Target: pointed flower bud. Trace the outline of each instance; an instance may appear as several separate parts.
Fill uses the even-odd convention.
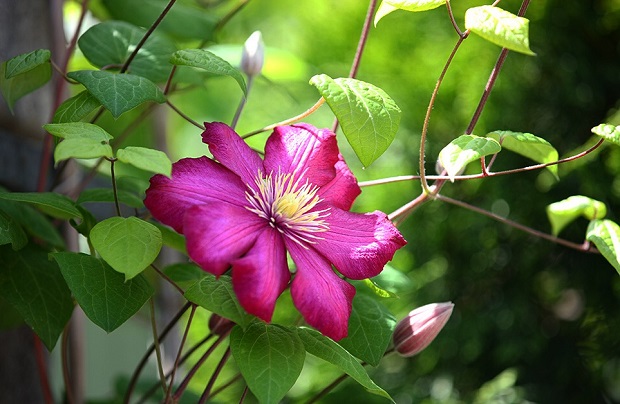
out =
[[[212,334],[219,335],[223,335],[227,333],[231,329],[232,329],[235,324],[234,322],[215,313],[213,313],[209,319],[208,325],[210,330]]]
[[[262,69],[264,61],[264,44],[262,39],[262,35],[260,31],[254,31],[246,41],[244,45],[241,61],[241,69],[247,76],[252,77],[259,75]]]
[[[395,350],[401,355],[407,357],[415,355],[425,349],[436,337],[447,322],[452,313],[454,304],[451,302],[429,304],[418,308],[410,312],[408,316],[399,322],[394,330],[393,339]]]

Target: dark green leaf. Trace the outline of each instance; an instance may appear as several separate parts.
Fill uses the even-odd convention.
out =
[[[293,385],[301,372],[305,358],[305,351],[303,343],[295,331],[279,326],[256,321],[250,324],[245,331],[239,326],[234,327],[230,336],[230,348],[236,363],[245,381],[252,392],[261,403],[278,403],[286,394]]]
[[[558,235],[561,230],[577,218],[582,216],[589,220],[601,219],[605,217],[607,213],[607,209],[604,203],[581,195],[572,196],[564,200],[548,205],[546,210],[548,218],[552,227],[552,234]]]
[[[187,255],[186,241],[184,236],[176,232],[170,228],[161,224],[157,222],[151,222],[161,231],[164,245],[166,245],[186,255]]]
[[[12,249],[16,251],[24,247],[28,241],[26,234],[18,223],[10,216],[0,210],[0,245],[12,244]]]
[[[365,82],[348,78],[333,79],[324,74],[311,77],[310,83],[316,87],[324,98],[337,118],[348,141],[364,166],[368,166],[384,153],[393,140],[398,129],[401,115],[401,110],[396,104],[382,89]]]
[[[341,370],[350,376],[370,392],[384,397],[394,402],[389,394],[374,383],[358,360],[346,350],[335,342],[317,331],[309,328],[301,327],[296,330],[303,343],[307,352],[324,360],[336,366]]]
[[[14,306],[26,322],[36,333],[50,351],[53,349],[60,335],[71,316],[73,305],[70,292],[55,262],[49,260],[47,252],[33,245],[29,245],[17,252],[6,246],[0,246],[0,293],[2,297]]]
[[[49,50],[43,49],[39,49],[29,53],[20,55],[10,59],[7,61],[6,70],[4,76],[6,79],[10,79],[21,74],[28,72],[42,65],[47,64],[49,65],[51,53]]]
[[[219,18],[214,14],[206,10],[177,2],[170,10],[158,28],[181,39],[193,39],[208,40],[213,38],[213,34]],[[122,0],[103,0],[103,3],[114,19],[127,21],[133,24],[144,27],[150,27],[166,7],[169,2],[168,0],[134,0],[130,1]]]
[[[93,111],[102,104],[91,94],[87,91],[83,91],[78,94],[66,100],[59,106],[54,115],[53,119],[53,123],[79,122]]]
[[[164,269],[164,272],[168,277],[182,288],[186,289],[191,287],[206,276],[208,274],[196,265],[189,263],[178,263],[169,266]]]
[[[60,267],[61,272],[76,300],[87,316],[97,325],[107,332],[112,332],[135,314],[154,293],[152,286],[141,275],[125,282],[123,275],[113,270],[103,261],[89,255],[67,252],[53,253],[52,255]]]
[[[455,139],[442,149],[438,157],[438,160],[442,167],[446,170],[451,181],[471,162],[478,160],[484,156],[497,153],[501,151],[501,147],[495,139],[479,137],[474,135],[462,135]]]
[[[160,231],[153,225],[136,217],[125,218],[119,217],[112,217],[97,224],[90,232],[90,238],[93,246],[101,256],[112,268],[121,273],[125,274],[127,280],[133,278],[149,266],[155,259],[161,250],[162,240]]]
[[[605,220],[594,220],[590,222],[587,230],[586,239],[594,244],[601,253],[614,268],[620,274],[620,264],[619,260],[620,248],[620,226],[611,220],[603,219]]]
[[[202,279],[187,290],[184,295],[188,300],[199,305],[204,308],[223,317],[227,318],[245,328],[249,324],[251,317],[243,309],[239,303],[233,290],[231,279],[228,275],[223,275],[216,279],[213,275],[206,273]]]
[[[69,222],[79,233],[88,238],[93,227],[97,224],[97,220],[91,212],[80,205],[75,205],[80,211],[82,215],[82,221],[77,221],[72,218]]]
[[[465,28],[470,30],[485,39],[495,44],[508,49],[530,55],[536,55],[529,49],[529,20],[515,15],[498,7],[486,5],[468,9],[465,14]]]
[[[81,204],[93,202],[103,202],[114,203],[114,193],[112,189],[108,188],[91,188],[83,191],[78,198],[77,203]],[[142,199],[130,192],[122,190],[117,190],[119,202],[131,207],[138,208],[144,207]]]
[[[83,84],[86,88],[104,107],[110,111],[115,118],[145,102],[151,101],[159,103],[164,103],[166,99],[162,91],[151,81],[143,77],[130,74],[115,74],[108,71],[104,71],[82,70],[69,73],[67,76]]]
[[[235,68],[226,61],[218,56],[204,49],[188,49],[175,52],[170,59],[170,63],[177,65],[189,66],[202,69],[211,74],[230,76],[236,80],[244,93],[247,94],[247,90],[245,80],[239,70]]]
[[[62,219],[81,218],[81,213],[76,207],[74,202],[66,196],[51,192],[41,193],[31,192],[33,193],[18,193],[0,192],[0,199],[22,202],[30,203],[38,207],[42,211],[50,216]]]
[[[0,65],[0,92],[5,99],[10,110],[12,111],[16,101],[46,84],[51,79],[51,63],[46,63],[42,64],[26,72],[8,79],[4,76],[6,75],[7,61]]]
[[[358,358],[376,367],[384,355],[391,338],[393,330],[396,324],[396,319],[385,307],[375,299],[360,293],[357,293],[353,301],[353,307],[349,322],[348,336],[339,342],[342,347]]]
[[[124,64],[146,33],[144,29],[123,21],[105,21],[90,28],[80,37],[78,44],[84,55],[93,65],[100,68],[106,66],[116,66],[120,67]],[[143,77],[155,82],[164,82],[168,77],[172,68],[168,62],[170,56],[176,49],[175,45],[166,37],[154,32],[142,46],[131,63],[128,71],[132,74]]]
[[[604,139],[613,143],[620,146],[620,126],[616,126],[609,124],[601,124],[591,129],[592,133],[604,138]]]
[[[551,144],[544,139],[529,133],[514,132],[508,131],[494,131],[486,136],[496,140],[500,143],[502,148],[512,151],[528,158],[538,163],[550,163],[558,160],[558,152]],[[551,165],[546,167],[557,179],[558,175],[558,165]]]
[[[166,154],[158,150],[141,147],[128,146],[117,151],[117,157],[120,161],[134,166],[141,169],[148,171],[165,175],[169,177],[171,176],[172,163]]]
[[[64,249],[65,247],[64,241],[56,229],[45,216],[31,206],[18,202],[4,200],[0,200],[0,210],[6,213],[16,221],[32,236],[36,238],[39,242],[42,240],[48,243],[52,246]]]

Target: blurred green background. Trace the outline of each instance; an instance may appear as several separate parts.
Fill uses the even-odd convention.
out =
[[[406,277],[397,299],[384,301],[400,319],[417,306],[433,302],[454,301],[455,310],[445,329],[430,347],[415,358],[386,357],[378,368],[369,370],[374,380],[400,403],[508,402],[573,403],[620,402],[620,277],[601,256],[574,251],[531,236],[461,208],[431,201],[414,212],[400,228],[409,244],[397,254],[391,265]],[[530,44],[537,57],[510,53],[474,134],[483,135],[496,129],[529,132],[548,140],[564,156],[583,150],[591,138],[590,128],[602,122],[620,124],[616,111],[620,97],[620,0],[575,1],[539,0],[532,2],[526,15],[530,20]],[[237,129],[241,134],[299,114],[314,104],[320,95],[307,81],[317,73],[342,78],[348,74],[368,4],[359,0],[324,1],[251,0],[206,46],[237,64],[241,45],[254,30],[261,30],[267,49],[264,76],[256,79]],[[339,132],[339,141],[343,154],[360,181],[418,173],[419,139],[426,108],[440,72],[457,39],[444,6],[424,13],[393,12],[372,29],[357,77],[384,89],[403,110],[401,128],[388,152],[364,170]],[[620,198],[620,149],[606,146],[592,158],[560,167],[561,182],[542,171],[446,185],[442,192],[534,228],[550,233],[545,206],[578,193],[607,203],[610,218],[616,221]],[[427,149],[427,169],[432,174],[437,154],[445,144],[465,131],[501,49],[471,34],[460,49],[444,81],[432,113]],[[172,96],[172,102],[196,121],[231,121],[242,93],[233,79],[213,78]],[[173,159],[207,153],[197,129],[163,107],[155,119],[145,121],[127,143],[165,145]],[[353,208],[358,211],[381,210],[389,214],[421,193],[418,181],[366,187]],[[339,375],[337,371],[311,358],[289,400],[303,401]],[[351,382],[345,382],[322,402],[384,402]],[[206,15],[222,16],[235,5],[235,1],[181,0],[177,3],[189,6],[203,5]],[[494,170],[517,168],[531,163],[506,151],[498,157]],[[583,241],[587,224],[582,218],[565,229],[560,236],[578,243]],[[306,120],[320,127],[331,127],[334,118],[326,105]],[[456,19],[462,28],[465,9],[487,3],[469,0],[452,2]],[[91,2],[96,18],[110,18],[107,0]],[[107,117],[100,122],[118,129],[138,114],[138,110],[114,123]],[[505,0],[499,6],[516,14],[522,2]],[[267,135],[252,137],[251,144],[259,148]],[[184,40],[180,46],[195,47],[200,41]],[[163,130],[163,135],[155,142],[152,135]]]

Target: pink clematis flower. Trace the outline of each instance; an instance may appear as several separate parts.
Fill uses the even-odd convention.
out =
[[[172,178],[155,174],[146,193],[145,204],[155,218],[186,236],[188,256],[203,269],[217,276],[232,268],[233,289],[245,310],[267,322],[271,321],[277,298],[290,285],[293,302],[307,322],[325,335],[337,340],[346,336],[355,288],[333,272],[332,265],[346,278],[363,279],[379,274],[398,248],[407,243],[384,213],[377,211],[365,214],[353,213],[348,211],[361,191],[353,175],[339,153],[335,135],[327,130],[319,130],[307,123],[276,128],[266,142],[264,161],[229,127],[222,123],[207,123],[202,137],[216,161],[207,157],[182,159],[173,165]],[[287,265],[287,251],[297,266],[293,279]]]

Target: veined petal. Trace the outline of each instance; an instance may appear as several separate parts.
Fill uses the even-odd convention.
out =
[[[274,172],[293,173],[301,174],[305,172],[305,178],[317,186],[321,186],[332,181],[336,174],[335,165],[338,161],[339,154],[335,134],[325,129],[320,130],[308,124],[295,124],[297,125],[276,127],[272,135],[268,138],[265,148],[265,157],[264,164],[266,173]]]
[[[324,185],[319,189],[318,193],[321,198],[322,199],[339,208],[348,211],[351,207],[356,198],[361,192],[360,188],[355,177],[345,162],[343,157],[339,153],[339,161],[335,164],[336,175],[330,182]]]
[[[290,273],[287,266],[286,252],[282,236],[275,228],[267,227],[259,235],[255,243],[244,257],[233,262],[232,276],[233,288],[241,304],[247,312],[256,316],[267,322],[271,321],[277,299],[287,286],[290,279]]]
[[[254,243],[260,233],[267,225],[265,221],[244,208],[224,203],[208,203],[201,205],[196,205],[188,209],[184,217],[184,227],[187,243],[188,256],[203,269],[217,276],[221,275],[231,266],[234,261],[244,255]]]
[[[183,217],[187,209],[195,205],[211,202],[223,202],[240,206],[245,205],[245,193],[246,187],[239,177],[223,166],[204,156],[200,158],[184,158],[173,164],[171,178],[159,174],[152,177],[150,181],[150,186],[146,191],[145,205],[154,217],[161,222],[172,227],[179,233],[184,233],[183,222]]]
[[[294,303],[303,316],[306,322],[318,330],[323,334],[335,340],[339,340],[347,336],[348,330],[348,323],[352,307],[351,303],[355,294],[355,288],[337,276],[332,269],[330,263],[311,248],[307,249],[287,239],[285,243],[297,267],[297,271],[291,285],[291,292]]]
[[[339,272],[351,279],[363,279],[375,276],[381,272],[384,266],[393,256],[396,250],[405,245],[406,241],[383,212],[377,211],[370,213],[363,214],[344,211],[336,208],[331,208],[330,215],[325,218],[330,230],[320,234],[321,238],[312,246],[335,266]]]
[[[257,153],[253,151],[237,133],[226,124],[217,122],[205,123],[205,130],[202,135],[203,142],[208,144],[209,148],[215,159],[230,170],[242,178],[245,183],[250,184],[254,184],[256,176],[259,170],[263,171],[263,163]]]

